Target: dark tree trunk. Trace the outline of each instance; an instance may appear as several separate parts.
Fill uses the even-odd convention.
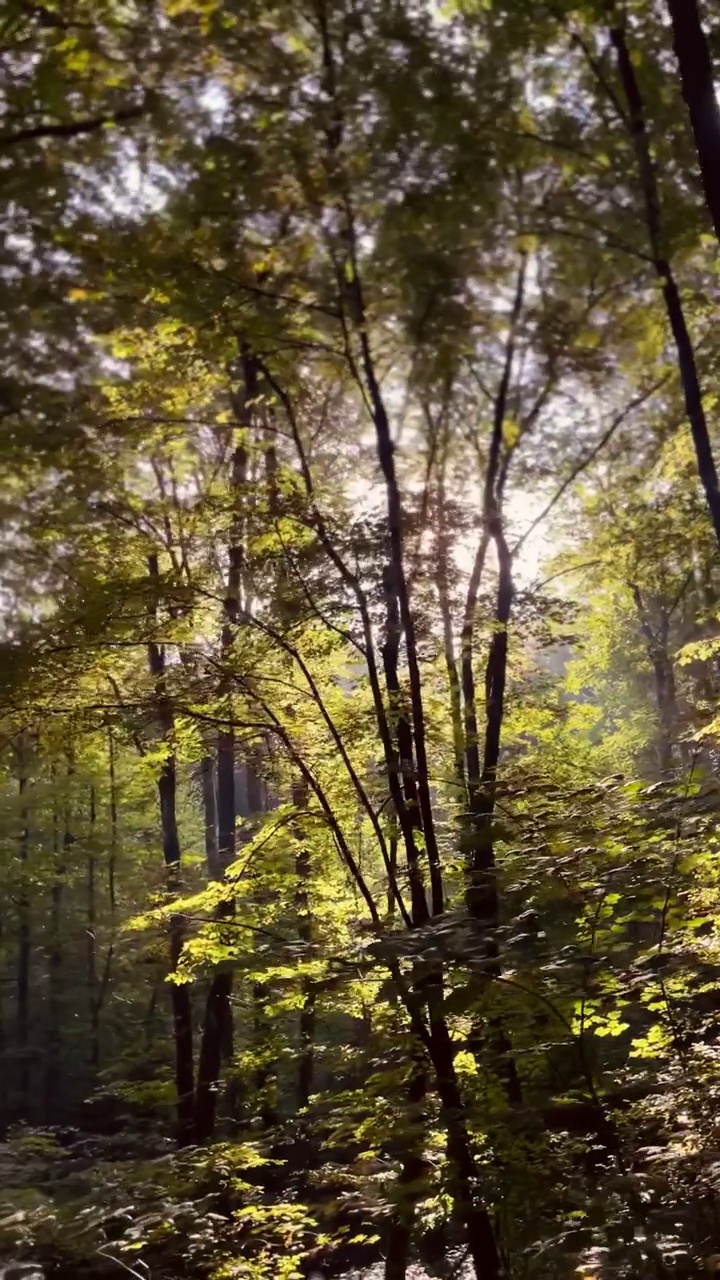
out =
[[[500,754],[508,655],[508,627],[513,600],[512,559],[498,518],[494,533],[498,556],[498,590],[493,634],[488,653],[485,672],[486,717],[482,771],[471,787],[469,824],[472,831],[467,894],[468,911],[488,932],[488,942],[492,945],[490,934],[497,927],[498,905],[493,830],[497,777]]]
[[[426,1119],[423,1106],[427,1093],[427,1072],[418,1052],[416,1052],[407,1091],[407,1103],[403,1113],[404,1126],[402,1167],[394,1191],[396,1203],[390,1220],[386,1248],[385,1280],[405,1280],[414,1230],[417,1204],[422,1197],[424,1180],[427,1172],[427,1164],[423,1154],[424,1135]]]
[[[487,658],[485,675],[486,717],[483,763],[480,785],[472,790],[470,797],[470,821],[472,840],[466,901],[470,914],[483,931],[483,941],[488,962],[487,973],[490,979],[500,977],[501,967],[496,933],[499,917],[494,830],[497,780],[504,715],[509,642],[508,629],[513,600],[512,559],[499,518],[493,532],[498,558],[498,590],[493,634]],[[516,1107],[522,1104],[522,1088],[509,1036],[499,1017],[491,1017],[489,1026],[490,1047],[510,1105]],[[472,1033],[478,1050],[487,1036],[479,1024]]]
[[[53,854],[53,878],[52,882],[49,931],[47,983],[48,1000],[47,1009],[44,1096],[44,1112],[46,1124],[55,1122],[58,1108],[62,1105],[61,1054],[61,1009],[63,953],[62,948],[62,902],[66,871],[64,853],[72,840],[66,823],[61,846],[56,794],[52,801]],[[56,771],[52,766],[53,787],[57,786]]]
[[[300,1010],[299,1025],[298,1070],[296,1096],[297,1110],[307,1107],[312,1092],[315,1058],[316,995],[315,984],[307,978],[302,979],[303,1003]],[[304,949],[304,958],[308,959],[313,940],[313,920],[309,895],[312,868],[309,844],[304,837],[301,820],[295,822],[295,835],[299,845],[295,860],[296,880],[296,907],[299,937]],[[293,786],[293,802],[299,812],[306,807],[308,798],[307,784],[300,778]]]
[[[394,725],[402,793],[401,809],[396,815],[404,830],[412,915],[414,923],[421,923],[429,916],[420,858],[420,842],[422,834],[422,820],[416,778],[414,751],[414,739],[410,719],[410,710],[403,695],[398,673],[398,662],[402,626],[393,566],[387,565],[384,574],[384,586],[386,617],[386,631],[382,651],[383,665],[390,709],[390,723]],[[438,900],[442,907],[442,893]]]
[[[6,1023],[3,993],[0,990],[0,1131],[3,1131],[8,1120],[8,1096],[10,1084],[7,1071],[8,1055],[8,1037],[6,1029]],[[2,954],[3,928],[3,919],[0,914],[0,954]]]
[[[659,771],[661,775],[668,775],[675,766],[679,723],[674,664],[671,656],[669,638],[669,618],[664,608],[658,625],[654,627],[640,589],[633,583],[630,588],[635,605],[648,659],[653,670],[653,685],[656,708],[658,732],[657,742]]]
[[[201,1143],[209,1140],[213,1134],[222,1062],[232,1056],[233,1029],[231,1000],[233,981],[232,972],[227,965],[218,968],[212,979],[207,999],[199,1059],[195,1103],[195,1138]],[[218,733],[217,762],[218,869],[221,879],[236,857],[235,730],[231,727]],[[232,903],[222,903],[215,914],[218,922],[231,916],[233,912]]]
[[[460,674],[456,653],[456,643],[452,617],[450,555],[451,539],[447,524],[447,502],[445,490],[445,460],[443,456],[441,477],[439,481],[437,500],[436,581],[442,626],[444,655],[448,684],[450,711],[453,739],[454,766],[458,793],[458,803],[464,805],[468,802],[465,772],[465,742]],[[445,441],[444,452],[448,448]]]
[[[112,728],[108,727],[108,734],[109,798],[110,820],[110,842],[108,864],[108,891],[111,917],[114,922],[116,907],[116,880],[118,837],[118,823],[117,792],[115,768],[115,746]]]
[[[501,975],[497,934],[499,906],[497,886],[494,831],[497,780],[505,706],[508,654],[508,630],[514,595],[512,554],[507,544],[502,513],[503,496],[511,453],[503,453],[503,441],[518,337],[523,314],[528,259],[524,253],[520,257],[510,315],[502,370],[494,399],[493,423],[483,488],[483,526],[467,591],[461,642],[461,665],[465,726],[465,759],[467,775],[468,807],[466,818],[466,906],[481,931],[489,981]],[[495,547],[498,564],[498,582],[493,630],[485,666],[485,723],[483,749],[481,755],[476,700],[474,665],[475,616],[481,579],[491,542]],[[519,1105],[523,1097],[509,1038],[498,1017],[491,1018],[488,1035],[480,1020],[476,1018],[471,1040],[478,1056],[487,1040],[511,1105]]]
[[[679,66],[683,96],[687,106],[694,135],[707,206],[711,216],[717,237],[720,243],[720,109],[715,91],[714,71],[707,39],[702,26],[697,0],[667,0],[673,31],[673,43]]]
[[[674,674],[672,665],[667,653],[653,657],[653,669],[659,724],[659,765],[661,773],[667,775],[674,768],[674,742],[677,730],[677,709]]]
[[[218,810],[215,762],[214,757],[209,754],[202,759],[200,766],[203,806],[205,847],[208,879],[215,881],[222,879],[222,872],[219,856],[218,827]]]
[[[18,775],[18,785],[21,807],[20,815],[21,827],[18,854],[20,869],[20,881],[18,902],[17,1017],[18,1064],[18,1091],[20,1115],[24,1118],[29,1118],[31,1075],[31,1060],[29,1040],[30,1010],[31,928],[30,903],[28,887],[29,813],[26,796],[27,786],[25,748],[22,744],[19,749]]]
[[[465,1118],[465,1109],[455,1071],[452,1041],[445,1020],[431,1009],[430,1038],[429,1050],[434,1070],[436,1085],[441,1104],[441,1114],[447,1134],[447,1152],[450,1170],[450,1183],[457,1214],[465,1226],[468,1248],[478,1280],[499,1280],[503,1271],[494,1228],[488,1210],[477,1198],[478,1169],[473,1154]]]
[[[257,1065],[254,1075],[254,1082],[260,1117],[265,1127],[270,1127],[278,1121],[277,1100],[277,1074],[275,1064],[275,1054],[271,1041],[271,1030],[266,1010],[271,997],[271,990],[268,984],[262,980],[257,980],[253,987],[253,1006],[254,1010],[253,1031]],[[247,753],[241,774],[242,780],[241,797],[239,803],[240,816],[250,821],[251,830],[263,810],[264,796],[257,752],[250,749]],[[261,889],[254,896],[259,914],[267,900],[267,892]]]
[[[613,27],[609,33],[616,52],[618,69],[628,109],[628,126],[636,155],[644,202],[646,224],[654,268],[661,287],[667,315],[675,343],[687,417],[694,445],[698,470],[718,545],[720,548],[720,487],[704,410],[702,392],[693,345],[689,333],[679,292],[669,260],[663,246],[660,199],[655,166],[652,155],[643,102],[623,27]]]
[[[156,709],[166,754],[157,784],[161,823],[163,853],[166,872],[166,890],[170,901],[181,893],[181,856],[176,807],[176,759],[174,745],[174,715],[168,694],[164,647],[153,639],[148,644],[148,662],[155,686]],[[170,990],[174,1035],[177,1131],[178,1146],[184,1146],[192,1141],[194,1128],[194,1076],[192,1010],[190,984],[171,981]],[[182,914],[173,914],[169,921],[170,974],[177,972],[185,940],[185,922]],[[159,583],[159,568],[157,556],[151,555],[148,560],[151,589],[157,593]],[[157,599],[153,609],[153,617],[157,617]]]
[[[198,1068],[195,1102],[195,1138],[200,1143],[210,1140],[214,1129],[218,1090],[223,1060],[231,1056],[233,1035],[231,1002],[233,979],[232,972],[227,965],[218,968],[212,979],[206,1005]],[[218,857],[221,876],[235,859],[236,838],[235,781],[235,752],[234,731],[229,729],[218,734]],[[218,923],[232,915],[232,903],[223,903],[216,913]]]
[[[91,784],[89,799],[89,830],[87,864],[87,900],[86,955],[90,1034],[90,1063],[93,1070],[97,1069],[100,1057],[99,1024],[100,1009],[98,991],[96,917],[96,868],[95,845],[96,811],[95,788]]]
[[[232,508],[228,561],[228,576],[221,639],[221,659],[229,668],[240,614],[245,545],[245,515],[248,451],[247,432],[252,423],[253,409],[257,393],[257,370],[253,356],[243,348],[240,358],[244,386],[242,398],[233,394],[232,402],[236,420],[236,443],[233,451],[231,480]],[[233,1036],[232,999],[233,976],[231,968],[227,965],[218,969],[212,979],[207,1000],[199,1060],[195,1104],[195,1134],[198,1142],[207,1142],[213,1134],[222,1062],[232,1056]],[[236,753],[235,731],[232,721],[232,700],[227,697],[227,725],[218,732],[217,754],[218,868],[222,876],[235,859],[237,806],[235,781]],[[219,923],[233,914],[234,904],[229,900],[219,906],[216,916]],[[220,693],[227,695],[231,686],[229,671],[221,681]]]

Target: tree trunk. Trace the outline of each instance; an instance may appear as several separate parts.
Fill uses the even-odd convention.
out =
[[[168,695],[164,648],[154,640],[148,642],[148,663],[155,686],[156,709],[166,754],[157,783],[166,879],[166,892],[170,900],[177,898],[181,890],[181,857],[176,808],[176,759],[174,747],[174,715]],[[174,1036],[177,1131],[178,1146],[184,1146],[192,1141],[194,1114],[194,1076],[191,990],[189,984],[171,981],[170,989]],[[185,940],[185,921],[181,914],[173,914],[169,921],[170,974],[176,974]],[[158,556],[152,555],[147,559],[152,591],[157,591],[159,580]],[[157,618],[157,599],[153,608],[153,616]]]
[[[383,582],[385,599],[386,629],[382,652],[383,667],[390,708],[390,723],[394,726],[397,745],[398,766],[401,784],[401,806],[396,815],[405,835],[406,857],[413,923],[423,923],[429,915],[420,858],[420,845],[422,837],[422,819],[417,786],[414,753],[415,747],[409,709],[404,698],[398,674],[398,662],[402,625],[393,565],[386,565]],[[437,900],[442,909],[442,892]]]
[[[720,487],[704,410],[702,392],[693,345],[688,330],[680,295],[670,262],[663,248],[660,199],[655,166],[652,155],[643,102],[623,27],[613,27],[609,34],[616,52],[618,69],[628,109],[628,126],[636,154],[645,208],[646,224],[654,268],[661,287],[667,315],[675,343],[687,417],[694,445],[698,470],[718,545],[720,548]]]
[[[257,369],[252,355],[243,347],[240,357],[244,385],[242,397],[231,396],[237,426],[230,484],[232,498],[232,515],[229,540],[227,589],[223,609],[223,624],[221,636],[221,659],[230,666],[240,612],[244,558],[245,528],[244,508],[246,496],[248,449],[247,432],[252,423],[253,408],[257,392]],[[195,1131],[197,1142],[208,1142],[214,1130],[218,1089],[223,1059],[232,1056],[233,1026],[231,997],[233,982],[232,970],[226,965],[217,969],[208,994],[199,1060],[195,1106]],[[218,869],[223,877],[236,856],[236,804],[235,781],[236,755],[235,731],[232,721],[232,700],[227,698],[227,724],[218,732],[217,749]],[[218,922],[232,915],[234,908],[232,902],[225,902],[216,911]],[[228,672],[220,681],[220,694],[227,694],[231,686]]]
[[[115,746],[112,728],[108,727],[108,734],[109,798],[110,818],[110,843],[108,865],[108,891],[111,917],[114,923],[116,907],[116,879],[118,836],[118,824],[117,793],[115,767]]]
[[[232,1056],[233,1033],[231,997],[233,980],[232,971],[227,965],[218,968],[212,979],[206,1005],[198,1068],[195,1102],[195,1137],[198,1142],[208,1142],[214,1130],[217,1099],[222,1062]],[[217,753],[218,868],[221,880],[236,857],[235,731],[231,727],[219,731]],[[220,905],[216,913],[218,921],[231,915],[233,910],[231,902]]]
[[[396,1203],[391,1217],[386,1247],[385,1280],[405,1280],[409,1261],[416,1214],[416,1206],[422,1195],[427,1166],[423,1153],[425,1118],[423,1103],[427,1094],[427,1072],[418,1052],[416,1052],[407,1091],[407,1106],[403,1118],[405,1122],[403,1137],[404,1152],[401,1170],[395,1189]]]
[[[304,977],[302,983],[303,1003],[300,1011],[299,1026],[298,1070],[296,1096],[297,1110],[307,1107],[312,1091],[315,1053],[316,999],[315,984]],[[299,819],[295,824],[295,835],[299,845],[295,860],[296,882],[296,907],[299,937],[304,949],[303,959],[308,959],[313,940],[313,920],[309,897],[309,887],[311,880],[311,857],[309,844],[305,838]],[[307,806],[308,790],[304,779],[298,779],[293,786],[293,803],[300,812]]]
[[[8,1061],[8,1037],[6,1029],[6,1023],[3,992],[0,990],[0,1131],[4,1131],[9,1119],[8,1112],[8,1094],[10,1082],[6,1068]],[[3,928],[4,922],[2,915],[0,915],[0,955],[2,955]]]
[[[97,962],[96,911],[96,875],[95,838],[96,812],[95,789],[91,784],[89,800],[89,831],[87,863],[87,900],[86,955],[90,1034],[90,1064],[94,1071],[98,1068],[100,1055],[99,1028],[99,1008]]]
[[[255,1092],[258,1100],[260,1117],[265,1127],[270,1127],[278,1121],[275,1059],[276,1055],[270,1040],[270,1028],[266,1011],[270,996],[270,988],[262,979],[258,979],[253,985],[253,1002],[254,1014],[253,1025],[254,1043],[257,1065],[254,1075]],[[262,813],[264,800],[262,783],[256,753],[250,749],[246,755],[241,775],[242,779],[241,795],[238,806],[240,815],[246,819],[256,819]],[[267,893],[261,890],[253,896],[259,913],[267,900]]]
[[[18,900],[17,1016],[19,1113],[23,1119],[29,1119],[31,1075],[31,1061],[29,1039],[30,1001],[31,931],[30,902],[28,888],[29,815],[26,796],[27,783],[25,747],[22,743],[18,751],[18,786],[21,808],[20,814],[21,828],[18,853],[20,868],[20,882]]]
[[[445,1019],[432,1008],[435,1000],[431,999],[429,1051],[434,1070],[436,1085],[441,1104],[441,1116],[447,1133],[447,1151],[450,1170],[450,1184],[458,1216],[465,1226],[468,1250],[473,1263],[477,1280],[500,1280],[503,1270],[493,1225],[487,1208],[478,1201],[475,1189],[478,1182],[478,1169],[473,1155],[465,1119],[465,1110],[454,1066],[452,1042]]]
[[[658,735],[657,739],[659,771],[662,776],[667,776],[675,767],[675,748],[678,734],[679,714],[677,703],[675,673],[669,645],[669,618],[664,610],[659,625],[654,627],[640,589],[636,584],[631,584],[630,588],[638,617],[641,633],[644,639],[647,656],[653,671],[653,684],[656,707]]]
[[[66,871],[63,852],[72,840],[66,823],[61,847],[56,793],[52,799],[53,858],[53,878],[51,890],[47,982],[48,1001],[47,1006],[46,1043],[44,1091],[44,1108],[45,1122],[50,1125],[56,1120],[57,1110],[62,1100],[61,1063],[61,1008],[62,982],[62,933],[61,922],[62,902]],[[57,787],[56,770],[52,765],[53,790]]]
[[[679,65],[683,97],[687,106],[694,135],[707,206],[711,216],[717,238],[720,243],[720,109],[715,91],[714,72],[707,39],[702,26],[697,0],[667,0],[673,31],[673,44]]]
[[[215,881],[222,879],[222,870],[219,857],[218,828],[218,810],[215,762],[213,755],[208,754],[201,761],[200,770],[203,805],[205,846],[208,879]]]

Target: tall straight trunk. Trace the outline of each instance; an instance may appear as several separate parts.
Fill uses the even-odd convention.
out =
[[[385,1280],[405,1280],[415,1224],[417,1204],[422,1197],[427,1165],[423,1152],[423,1142],[426,1120],[423,1107],[428,1087],[427,1070],[417,1051],[412,1064],[404,1114],[403,1153],[401,1170],[395,1188],[395,1204],[390,1221],[386,1245]]]
[[[679,720],[674,666],[669,643],[669,618],[664,611],[658,627],[653,626],[641,592],[637,585],[631,584],[630,589],[635,605],[648,659],[652,668],[658,731],[658,762],[661,775],[667,775],[675,766],[675,748],[677,743]]]
[[[390,724],[394,726],[401,786],[401,810],[395,814],[404,829],[407,867],[413,923],[424,923],[429,916],[421,864],[422,820],[416,776],[414,749],[415,745],[411,722],[411,713],[403,694],[398,672],[398,664],[402,625],[394,568],[388,564],[384,571],[384,584],[386,628],[382,652],[382,658],[390,711]],[[442,893],[437,898],[438,907],[442,910]]]
[[[231,1055],[233,1030],[232,1021],[232,971],[225,965],[217,969],[211,981],[206,1003],[198,1065],[194,1115],[195,1137],[198,1142],[206,1142],[211,1138],[215,1124],[217,1098],[222,1062]],[[235,735],[232,727],[219,731],[217,749],[218,871],[220,879],[235,859],[236,841],[235,760]],[[232,915],[232,904],[224,903],[217,909],[216,917],[219,921]]]
[[[450,592],[450,536],[447,528],[446,501],[443,479],[438,495],[438,522],[436,580],[443,636],[443,646],[448,685],[453,744],[454,766],[459,802],[464,805],[468,800],[466,784],[463,715],[460,676],[457,661]]]
[[[694,135],[706,201],[719,243],[720,241],[720,109],[715,89],[715,76],[707,38],[703,29],[697,0],[666,0],[672,24],[674,48],[679,65],[683,97],[687,106]]]
[[[219,858],[218,827],[218,810],[215,761],[211,753],[203,757],[200,766],[200,771],[203,806],[205,851],[208,879],[215,881],[222,879],[222,871]]]
[[[99,1018],[100,1011],[98,993],[97,948],[96,865],[95,846],[96,830],[96,801],[94,785],[91,784],[89,798],[89,833],[87,863],[87,890],[86,965],[88,993],[90,1032],[90,1063],[93,1069],[97,1068],[100,1059]]]
[[[434,1070],[436,1086],[441,1105],[441,1118],[446,1130],[450,1185],[458,1218],[465,1226],[467,1247],[478,1280],[500,1280],[503,1270],[494,1227],[488,1209],[479,1201],[476,1188],[479,1180],[479,1171],[473,1152],[467,1127],[465,1107],[455,1071],[453,1046],[447,1024],[438,1007],[431,1000],[429,1052]]]
[[[498,556],[498,586],[494,626],[485,668],[485,689],[486,703],[483,763],[478,785],[472,787],[470,797],[470,819],[472,838],[467,895],[469,913],[490,932],[497,927],[498,903],[493,831],[497,778],[500,755],[508,656],[508,628],[513,599],[512,558],[498,518],[494,533]]]
[[[257,367],[252,354],[243,346],[240,356],[243,384],[242,394],[231,396],[236,423],[230,487],[232,498],[232,513],[228,553],[228,571],[221,638],[221,660],[230,667],[240,613],[245,547],[245,514],[248,456],[248,431],[252,424],[257,388]],[[209,1140],[214,1130],[219,1082],[223,1059],[231,1058],[233,1037],[232,998],[233,976],[231,968],[227,965],[218,968],[213,977],[207,999],[199,1059],[195,1103],[195,1137],[201,1143]],[[223,877],[236,856],[236,821],[237,813],[235,784],[236,752],[235,730],[232,721],[232,700],[227,697],[227,723],[217,734],[218,869]],[[234,914],[232,901],[219,906],[216,916],[218,923]],[[220,694],[227,695],[231,686],[230,671],[221,679]]]
[[[61,1009],[63,953],[62,948],[62,903],[66,872],[64,853],[71,841],[66,810],[65,827],[61,844],[59,824],[57,795],[53,795],[52,816],[53,877],[51,891],[47,980],[48,1001],[47,1011],[44,1093],[44,1113],[46,1123],[52,1123],[56,1120],[57,1108],[62,1099],[61,1062]],[[54,791],[57,785],[56,770],[54,764],[51,769]]]
[[[174,715],[168,693],[164,647],[155,640],[148,642],[148,664],[154,683],[155,707],[166,756],[157,782],[167,894],[170,900],[177,898],[181,891],[181,854],[176,810],[177,766],[174,745]],[[182,1147],[192,1141],[194,1124],[194,1076],[191,990],[189,984],[171,981],[170,990],[174,1038],[177,1128],[177,1144]],[[185,938],[185,921],[180,913],[171,915],[169,922],[169,965],[171,975],[177,972]],[[147,559],[151,590],[157,593],[159,581],[158,557],[153,554]],[[157,620],[157,597],[153,603],[153,618]]]
[[[669,258],[664,250],[659,189],[646,120],[644,104],[623,26],[610,29],[610,38],[616,53],[618,70],[627,106],[628,127],[635,151],[644,202],[646,227],[655,272],[661,287],[668,320],[675,344],[687,418],[693,440],[698,471],[717,541],[720,548],[720,487],[704,409],[702,391],[694,349],[687,325],[680,295]]]
[[[108,863],[108,893],[111,917],[114,923],[116,908],[116,883],[118,840],[118,815],[116,773],[115,766],[115,743],[112,729],[109,725],[108,733],[109,806],[110,816],[110,839]]]
[[[489,932],[497,927],[498,911],[493,832],[497,775],[500,753],[508,654],[508,628],[514,595],[512,555],[506,541],[502,512],[504,486],[507,469],[501,462],[506,416],[512,381],[518,331],[523,312],[528,259],[523,252],[520,258],[510,316],[502,371],[494,400],[492,433],[490,439],[483,491],[483,530],[477,550],[467,594],[462,636],[462,674],[466,736],[465,748],[469,805],[469,827],[472,834],[468,863],[467,905],[470,914]],[[485,731],[482,758],[477,720],[474,666],[474,628],[479,588],[490,542],[495,546],[498,563],[498,581],[494,627],[485,668]]]
[[[387,912],[389,917],[394,917],[397,905],[395,887],[397,883],[398,851],[398,843],[397,828],[394,823],[388,838],[388,876],[387,899]]]
[[[305,976],[302,981],[302,1002],[299,1019],[298,1069],[297,1079],[296,1102],[298,1111],[307,1108],[312,1091],[315,1061],[316,999],[315,984]],[[302,827],[302,823],[299,818],[295,824],[295,836],[299,843],[295,861],[296,885],[296,908],[299,938],[304,948],[304,958],[308,958],[313,942],[313,921],[309,891],[312,875],[312,868],[310,847]],[[293,804],[300,813],[308,803],[308,788],[304,779],[297,779],[293,785]]]
[[[666,649],[655,654],[652,660],[659,729],[659,764],[661,773],[666,774],[672,771],[675,763],[674,750],[678,727],[678,712],[674,670],[672,661]]]
[[[5,1067],[7,1063],[8,1043],[3,993],[0,989],[0,1131],[4,1129],[8,1116],[8,1111],[7,1107],[10,1082]],[[0,913],[0,956],[2,952],[2,945],[4,929],[4,919]]]
[[[483,531],[480,539],[467,592],[462,636],[461,663],[466,732],[465,751],[468,791],[466,879],[466,903],[468,911],[482,931],[489,980],[501,977],[498,940],[499,908],[494,830],[497,782],[504,716],[509,646],[508,630],[514,595],[512,554],[506,540],[502,509],[508,458],[502,461],[502,447],[519,327],[523,313],[527,267],[526,255],[522,253],[516,279],[502,371],[495,396],[492,433],[488,453],[483,496]],[[481,578],[490,544],[495,547],[499,569],[493,630],[485,666],[485,727],[482,755],[477,718],[474,666],[474,621]],[[489,1034],[477,1018],[471,1036],[477,1055],[488,1040],[510,1105],[519,1106],[522,1100],[522,1090],[509,1038],[499,1017],[489,1020]]]
[[[28,888],[29,824],[29,812],[27,800],[27,768],[25,744],[21,744],[18,751],[18,788],[21,808],[20,813],[21,828],[18,851],[20,882],[18,898],[18,941],[16,1006],[17,1010],[18,1080],[19,1110],[22,1118],[29,1118],[31,1075],[31,1060],[29,1040],[30,1009],[31,931],[30,898]]]
[[[260,1118],[267,1128],[278,1121],[276,1056],[270,1041],[270,1028],[267,1012],[267,1006],[271,997],[271,988],[264,980],[258,978],[253,987],[253,1031],[257,1065],[254,1075],[255,1092],[259,1103]],[[257,819],[264,806],[264,795],[257,753],[249,749],[244,762],[242,796],[239,807],[241,816],[250,819]],[[254,895],[259,914],[268,899],[268,892],[262,890]]]
[[[494,829],[497,781],[504,715],[509,645],[508,629],[514,593],[512,574],[512,559],[499,516],[491,526],[498,554],[498,586],[493,636],[490,643],[485,672],[486,715],[482,773],[479,786],[473,788],[470,795],[470,822],[472,838],[466,898],[469,913],[483,930],[488,978],[498,978],[502,974],[496,932],[499,921],[499,907]],[[495,1016],[489,1020],[490,1046],[509,1104],[516,1107],[522,1104],[522,1088],[509,1036],[500,1018]],[[473,1036],[478,1049],[487,1036],[478,1025]]]

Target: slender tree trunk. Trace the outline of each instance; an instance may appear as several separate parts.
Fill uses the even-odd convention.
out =
[[[8,1037],[6,1027],[4,992],[0,989],[0,1132],[4,1131],[9,1118],[8,1113],[8,1095],[10,1083],[7,1070]],[[2,953],[2,947],[4,927],[4,921],[0,914],[0,957]]]
[[[426,1119],[423,1106],[428,1090],[427,1069],[419,1053],[416,1049],[408,1085],[406,1106],[403,1111],[403,1133],[402,1140],[404,1151],[401,1170],[395,1189],[396,1203],[390,1220],[386,1248],[385,1280],[405,1280],[415,1224],[417,1202],[422,1198],[424,1180],[427,1173],[427,1164],[423,1152],[423,1147]]]
[[[717,541],[720,548],[720,487],[703,404],[702,390],[693,346],[687,326],[680,295],[669,259],[663,248],[660,198],[655,165],[652,155],[643,102],[623,27],[613,27],[609,33],[616,52],[618,69],[628,109],[628,126],[635,150],[644,201],[646,224],[654,268],[661,287],[667,315],[674,339],[687,416],[695,449],[698,471]],[[679,0],[684,7],[687,0]]]
[[[218,1089],[223,1059],[227,1059],[232,1054],[232,971],[226,965],[218,968],[212,979],[206,1003],[199,1059],[195,1100],[195,1138],[201,1143],[209,1140],[214,1130]],[[217,801],[218,819],[218,870],[222,879],[228,866],[235,860],[236,840],[235,761],[235,736],[232,727],[218,733]],[[232,914],[232,903],[221,904],[216,914],[218,922]]]
[[[31,1076],[31,1062],[29,1038],[30,1011],[31,929],[30,902],[28,885],[29,825],[29,813],[27,801],[26,745],[21,744],[18,751],[18,787],[21,807],[20,816],[21,828],[18,852],[20,867],[20,881],[18,901],[17,1019],[18,1060],[19,1064],[18,1079],[19,1110],[22,1119],[29,1119]]]
[[[675,675],[669,644],[669,619],[664,612],[658,627],[653,626],[641,592],[637,585],[631,584],[630,588],[647,654],[653,673],[653,685],[656,708],[658,734],[657,739],[659,772],[666,777],[675,767],[675,749],[678,735],[679,713],[677,703]]]
[[[446,1134],[451,1188],[458,1216],[465,1226],[469,1253],[473,1263],[477,1280],[500,1280],[503,1270],[494,1228],[488,1209],[477,1199],[478,1170],[472,1149],[465,1119],[465,1109],[455,1070],[453,1048],[447,1024],[441,1014],[433,1007],[431,1001],[429,1053],[432,1061]]]
[[[164,648],[155,640],[148,642],[148,663],[155,686],[156,709],[165,751],[165,757],[157,783],[166,879],[166,891],[170,900],[177,898],[181,891],[181,855],[176,811],[177,769],[174,745],[174,715],[168,695]],[[192,1004],[189,984],[171,981],[170,988],[174,1035],[177,1130],[178,1145],[183,1146],[192,1141],[194,1126],[194,1082]],[[182,914],[173,914],[169,921],[170,974],[176,974],[185,939],[185,922]],[[157,593],[159,581],[158,556],[152,555],[147,559],[151,589]],[[157,598],[153,605],[153,617],[157,620]]]
[[[315,984],[307,978],[302,978],[302,1003],[299,1020],[298,1071],[297,1079],[296,1104],[298,1111],[307,1108],[312,1091],[315,1059],[316,999]],[[296,907],[299,937],[304,949],[304,958],[308,959],[313,942],[313,920],[309,893],[312,871],[310,847],[304,836],[301,820],[295,822],[295,836],[299,843],[295,861],[296,881]],[[298,779],[293,786],[293,803],[299,812],[306,808],[308,800],[308,789],[304,779]]]
[[[460,676],[456,654],[456,646],[452,615],[450,584],[450,538],[447,523],[444,474],[439,484],[437,504],[437,557],[436,580],[443,636],[443,646],[448,685],[453,742],[454,766],[458,792],[458,803],[465,805],[468,799],[465,772],[465,740]]]
[[[674,747],[677,735],[678,717],[674,671],[672,662],[666,650],[655,654],[652,660],[659,727],[659,764],[661,773],[667,776],[674,769]]]
[[[44,1097],[44,1113],[46,1123],[51,1124],[56,1118],[58,1106],[62,1103],[61,1056],[62,1043],[61,1018],[62,972],[63,955],[62,950],[62,903],[66,872],[63,850],[68,848],[71,841],[66,808],[65,828],[61,846],[58,812],[58,799],[55,793],[52,800],[53,860],[53,875],[50,912],[47,981],[48,1000],[47,1009]],[[54,792],[57,785],[56,770],[54,764],[51,769]]]
[[[255,1093],[259,1103],[259,1113],[265,1127],[270,1127],[278,1121],[275,1055],[270,1038],[270,1027],[267,1015],[267,1008],[271,992],[267,983],[260,978],[253,984],[253,1025],[254,1047],[257,1064],[254,1076]],[[263,790],[256,753],[250,749],[246,753],[242,774],[243,782],[239,807],[240,816],[251,821],[257,819],[263,808]],[[267,892],[261,889],[253,896],[259,915],[267,901]]]
[[[687,106],[694,135],[707,206],[711,216],[717,238],[720,243],[720,109],[715,89],[715,76],[706,35],[703,29],[697,0],[666,0],[672,24],[674,48],[679,65],[683,96]]]
[[[108,890],[111,918],[114,923],[116,908],[116,882],[118,839],[118,817],[116,775],[115,768],[115,744],[112,728],[108,727],[109,800],[110,818],[110,842],[108,864]]]
[[[97,1069],[100,1057],[98,976],[97,971],[97,944],[96,927],[97,921],[96,898],[96,865],[95,848],[96,826],[96,807],[95,788],[91,784],[89,800],[89,846],[87,860],[87,898],[86,955],[90,1032],[90,1063],[93,1070]]]
[[[215,762],[213,755],[209,754],[202,759],[200,766],[203,806],[205,847],[208,878],[214,881],[222,879],[222,870],[219,857],[218,828],[218,810]]]
[[[394,825],[388,838],[388,877],[387,900],[387,912],[389,917],[394,917],[397,904],[395,887],[397,883],[398,853],[398,842],[397,829]]]
[[[243,381],[242,397],[232,395],[232,401],[236,422],[230,486],[232,497],[232,516],[229,541],[228,575],[221,640],[222,662],[230,666],[240,613],[245,547],[245,512],[248,454],[248,431],[252,423],[253,409],[257,393],[257,368],[253,356],[243,347],[240,357]],[[199,1059],[195,1105],[195,1137],[201,1143],[209,1140],[214,1130],[218,1089],[223,1059],[231,1058],[233,1038],[232,997],[233,973],[228,964],[215,971],[208,994]],[[232,700],[227,697],[227,723],[218,733],[217,760],[218,855],[220,871],[223,877],[236,856],[236,800],[235,785],[236,751],[235,732],[232,720]],[[218,907],[217,923],[233,914],[233,903],[227,902]],[[230,686],[229,672],[221,681],[220,694],[227,694]]]
[[[401,775],[402,803],[401,811],[396,814],[404,829],[412,914],[415,923],[421,923],[429,916],[421,864],[422,819],[417,785],[410,709],[406,704],[398,674],[399,653],[402,625],[393,565],[387,565],[384,572],[384,586],[386,617],[386,629],[382,652],[382,658],[390,709],[390,720],[395,729],[399,770]],[[436,899],[442,908],[442,894]]]

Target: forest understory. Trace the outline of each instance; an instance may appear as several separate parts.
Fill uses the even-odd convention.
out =
[[[0,31],[0,1280],[350,1280],[689,1280],[720,1273],[720,430],[720,12],[710,0],[97,0],[4,0]]]

